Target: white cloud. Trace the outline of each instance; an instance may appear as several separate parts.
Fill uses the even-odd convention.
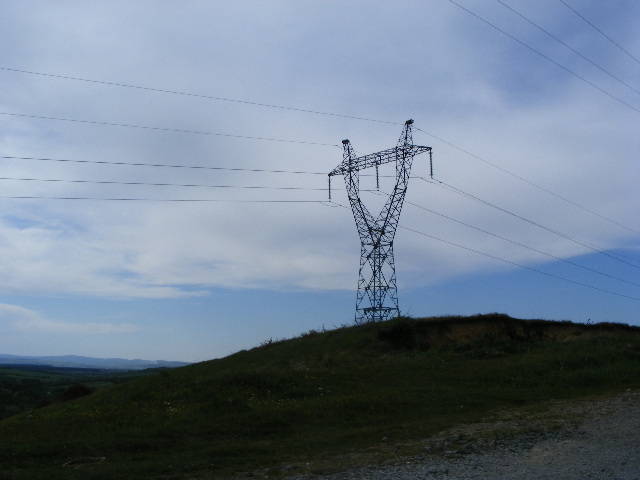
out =
[[[188,9],[154,2],[68,2],[64,7],[5,7],[3,42],[2,62],[13,66],[327,110],[400,121],[412,115],[417,124],[619,221],[633,225],[638,207],[636,164],[638,145],[636,116],[448,5],[409,1],[368,8],[368,3],[312,2],[228,3],[193,2]],[[4,220],[0,220],[0,289],[14,293],[69,293],[113,297],[165,298],[197,295],[214,286],[278,289],[353,289],[360,249],[350,212],[313,205],[185,204],[94,202],[25,202],[0,200]],[[224,103],[5,73],[0,74],[1,110],[328,142],[349,137],[361,153],[395,144],[400,128]],[[341,161],[340,149],[172,134],[21,119],[1,118],[0,153],[98,160],[114,160],[328,171]],[[434,146],[437,175],[444,179],[548,225],[607,248],[638,245],[636,237],[521,184],[416,131],[415,142]],[[21,161],[4,161],[1,176],[325,187],[325,177],[230,174]],[[426,285],[465,273],[505,268],[500,264],[401,231],[395,247],[400,285]],[[431,186],[414,183],[408,193],[411,200],[567,258],[586,253],[585,249]],[[325,192],[289,193],[25,183],[2,182],[2,195],[67,195],[193,198],[325,198]],[[406,207],[401,223],[527,264],[547,261],[539,256]],[[527,13],[563,32],[567,41],[586,41],[577,28],[558,21],[558,11],[528,5]],[[478,1],[472,5],[511,27],[503,9]],[[606,58],[612,69],[626,69],[621,61]],[[543,44],[546,53],[564,55],[551,44]],[[418,159],[414,168],[424,170],[424,160]]]
[[[52,320],[44,317],[37,312],[20,306],[7,304],[0,304],[0,321],[12,329],[32,333],[44,333],[81,334],[113,334],[132,333],[140,330],[135,325],[127,323],[103,323],[87,322],[77,323]]]

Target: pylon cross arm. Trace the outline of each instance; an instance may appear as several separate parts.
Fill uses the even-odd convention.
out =
[[[412,157],[419,154],[430,151],[431,147],[415,145],[402,145],[393,148],[362,156],[356,158],[346,159],[333,170],[329,174],[329,176],[339,175],[343,175],[350,172],[359,171],[368,168],[378,166],[408,157]]]

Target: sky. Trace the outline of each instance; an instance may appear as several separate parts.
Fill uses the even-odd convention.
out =
[[[0,7],[0,156],[88,160],[84,163],[0,158],[0,353],[30,355],[76,354],[89,356],[201,361],[314,329],[330,328],[353,323],[359,242],[350,211],[327,205],[327,173],[343,160],[339,141],[348,137],[360,155],[394,146],[406,119],[415,119],[414,144],[432,146],[437,179],[544,226],[546,230],[436,184],[411,179],[400,225],[488,254],[484,256],[401,228],[394,244],[401,312],[413,316],[499,312],[525,318],[640,324],[640,227],[638,223],[640,64],[614,46],[557,0],[504,1],[600,66],[595,67],[497,2],[486,0],[455,1],[535,49],[536,53],[447,0],[417,1],[153,1],[5,0]],[[633,19],[640,15],[640,4],[632,1],[567,1],[636,57],[640,57],[640,34]],[[17,178],[304,188],[300,190],[241,189],[24,181]],[[318,172],[314,175],[95,164],[99,161]],[[13,69],[192,93],[209,97],[187,96],[17,72]],[[546,252],[546,256],[418,208],[415,204]],[[150,201],[19,199],[14,196],[118,198],[144,198]],[[427,175],[425,157],[415,157],[413,176]],[[338,177],[333,184],[335,202],[347,202]],[[249,203],[245,200],[308,200],[316,203]],[[231,202],[169,202],[165,199],[217,199]],[[370,192],[362,194],[372,206],[381,200]],[[543,188],[537,188],[499,169],[503,168]],[[392,188],[392,180],[383,177],[381,190]],[[544,188],[580,205],[565,203]],[[372,180],[363,178],[362,187],[373,188]],[[134,128],[104,123],[152,127]]]

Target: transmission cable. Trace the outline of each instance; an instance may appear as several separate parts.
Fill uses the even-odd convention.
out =
[[[211,166],[199,165],[173,164],[134,162],[93,160],[79,159],[67,159],[43,157],[6,155],[0,155],[0,159],[37,161],[88,164],[119,166],[130,166],[160,168],[193,169],[204,170],[239,172],[286,174],[313,175],[318,175],[327,176],[327,172],[322,172],[297,170],[252,168]],[[395,178],[395,175],[377,175],[381,178]],[[373,174],[361,174],[362,177],[371,177],[376,176]],[[409,178],[420,178],[415,176]]]
[[[633,286],[640,287],[640,283],[635,282],[613,275],[607,273],[558,256],[531,246],[519,241],[507,237],[455,218],[424,206],[405,199],[405,203],[421,210],[440,217],[450,221],[493,237],[536,253],[590,272]],[[368,190],[368,192],[378,195],[389,195],[389,192],[380,192],[376,190]]]
[[[0,199],[29,200],[80,200],[103,201],[112,201],[153,202],[200,203],[242,203],[263,204],[280,203],[313,204],[326,204],[327,200],[268,200],[222,199],[200,199],[162,198],[158,199],[154,198],[130,197],[97,197],[75,196],[22,196],[0,195]]]
[[[464,6],[458,3],[454,0],[448,0],[450,3],[488,25],[492,28],[506,36],[559,68],[585,83],[606,96],[640,114],[640,108],[635,106],[605,89],[601,87],[597,84],[571,69],[560,63],[514,35],[501,28],[484,17]]]
[[[372,122],[391,125],[403,125],[403,122],[387,121],[339,113],[320,111],[296,107],[292,107],[217,96],[197,94],[192,92],[149,87],[123,82],[113,82],[61,74],[56,74],[6,67],[0,67],[1,70],[45,77],[55,78],[136,89],[214,100],[225,101],[307,113]],[[416,127],[415,129],[424,133],[488,165],[524,182],[573,206],[626,230],[636,233],[640,233],[640,231],[624,225],[617,221],[599,213],[519,175],[455,144],[435,134]],[[181,168],[208,168],[206,167],[188,167],[168,165],[166,167]],[[325,172],[299,172],[307,174],[325,175]],[[299,173],[287,171],[267,171],[271,173]],[[99,163],[84,161],[74,161],[78,163]],[[112,164],[128,164],[123,162],[112,162]],[[262,171],[258,168],[251,171]],[[66,160],[52,160],[50,161],[66,161]],[[153,166],[166,166],[164,165],[149,165]]]
[[[551,190],[524,177],[487,159],[449,141],[435,134],[416,127],[415,129],[475,159],[501,172],[519,180],[531,186],[583,211],[599,218],[628,231],[636,234],[640,234],[640,230],[628,226],[616,220],[602,214]]]
[[[620,256],[613,254],[595,246],[576,239],[566,234],[523,216],[519,214],[490,202],[443,181],[435,179],[431,182],[423,178],[420,179],[427,183],[431,183],[449,190],[459,195],[478,202],[484,205],[497,210],[550,233],[594,252],[610,258],[634,268],[640,269],[640,266],[632,262],[626,260]]]
[[[395,122],[376,119],[346,114],[322,111],[304,108],[296,107],[252,101],[244,99],[240,99],[202,94],[181,90],[165,89],[123,82],[108,81],[61,74],[57,74],[0,66],[0,70],[44,77],[77,81],[81,82],[148,91],[196,98],[210,100],[250,105],[274,109],[293,111],[318,115],[335,117],[392,125],[402,125],[404,122]]]
[[[640,59],[634,55],[608,35],[601,29],[583,15],[568,3],[563,0],[559,0],[563,5],[579,18],[596,31],[603,37],[620,50],[630,58],[637,63],[640,64]]]
[[[291,186],[275,186],[253,185],[237,185],[215,184],[190,184],[168,183],[159,183],[136,181],[95,180],[77,179],[43,178],[23,177],[0,177],[0,181],[40,182],[51,183],[64,183],[87,184],[137,186],[170,187],[200,188],[223,189],[253,189],[276,190],[316,191],[328,191],[326,187],[319,188]]]
[[[23,156],[0,155],[0,159],[21,160],[53,162],[61,162],[85,164],[111,165],[118,166],[127,166],[165,168],[192,169],[199,169],[221,171],[256,172],[263,173],[280,173],[295,174],[318,175],[327,176],[326,172],[301,171],[297,170],[268,169],[212,166],[196,165],[135,162],[111,161],[76,159],[67,159],[43,157]]]
[[[517,15],[528,23],[544,33],[548,36],[568,49],[572,52],[598,69],[611,78],[630,89],[637,94],[640,94],[640,90],[619,77],[615,75],[601,65],[574,48],[560,38],[529,18],[524,14],[502,0],[495,0],[500,4]]]
[[[453,247],[468,251],[491,259],[505,263],[543,275],[552,278],[607,294],[624,298],[635,301],[640,301],[640,297],[636,297],[624,294],[601,288],[597,286],[575,280],[559,275],[548,272],[532,267],[495,255],[470,247],[451,241],[405,226],[401,225],[397,227]],[[346,206],[332,201],[331,203],[349,210]]]
[[[578,281],[559,275],[548,272],[532,267],[498,256],[470,247],[463,245],[411,228],[400,225],[398,227],[448,245],[465,250],[524,269],[553,278],[577,285],[604,293],[636,301],[640,301],[640,297],[636,297],[616,292]]]
[[[270,137],[253,136],[207,131],[165,127],[152,126],[137,124],[80,119],[30,114],[11,112],[0,112],[1,115],[16,117],[47,120],[85,124],[140,129],[176,133],[192,134],[197,135],[226,137],[253,140],[311,145],[339,147],[339,145],[318,142]]]
[[[450,221],[493,237],[539,254],[601,276],[609,278],[620,282],[635,286],[640,288],[640,283],[630,281],[584,265],[539,249],[531,246],[524,243],[504,236],[469,223],[463,221],[408,200],[405,202],[414,207]]]

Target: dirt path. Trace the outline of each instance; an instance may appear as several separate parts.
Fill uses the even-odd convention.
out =
[[[425,454],[403,460],[401,464],[356,469],[332,475],[290,477],[290,480],[306,479],[321,480],[447,480],[585,480],[589,479],[608,480],[640,480],[640,392],[629,392],[613,397],[567,404],[559,402],[538,417],[516,415],[498,421],[472,425],[453,430],[424,442]]]

